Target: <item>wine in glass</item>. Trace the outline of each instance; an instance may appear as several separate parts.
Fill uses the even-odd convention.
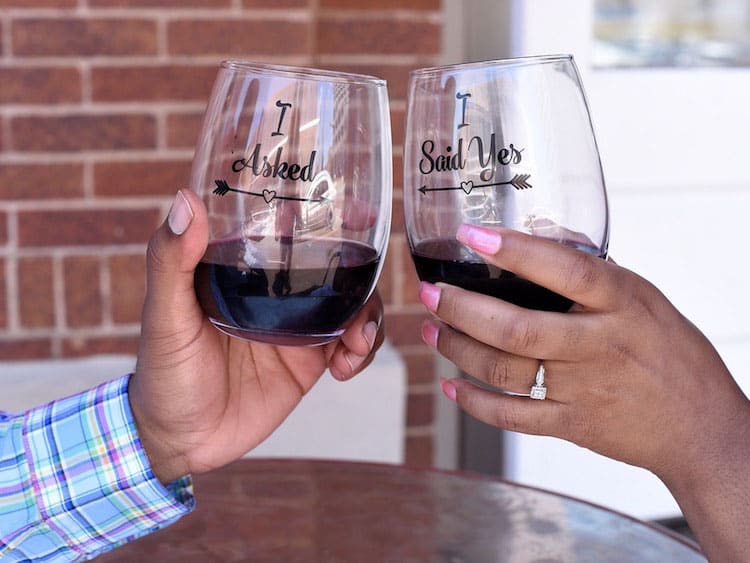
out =
[[[392,179],[390,121],[385,81],[368,76],[236,61],[222,62],[210,99],[194,158],[190,187],[202,196],[209,214],[209,245],[196,272],[195,283],[199,302],[214,325],[227,334],[249,340],[284,345],[321,345],[337,337],[373,292],[382,265],[390,227]]]
[[[568,299],[485,262],[480,256],[454,238],[462,223],[492,228],[503,227],[530,233],[604,258],[608,243],[608,207],[601,164],[581,80],[571,55],[534,57],[464,64],[416,70],[409,77],[404,164],[404,203],[407,238],[419,278],[424,281],[447,283],[506,300],[523,307],[553,311],[567,311],[572,304]]]

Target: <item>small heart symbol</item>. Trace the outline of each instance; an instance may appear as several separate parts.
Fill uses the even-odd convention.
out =
[[[262,193],[262,196],[265,202],[268,204],[273,200],[276,198],[277,192],[272,190],[264,189]]]
[[[462,181],[460,185],[461,189],[468,195],[473,190],[474,184],[473,186],[473,181],[469,180],[470,181]]]

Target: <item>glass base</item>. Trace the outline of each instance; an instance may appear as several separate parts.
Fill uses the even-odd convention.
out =
[[[245,340],[281,346],[292,346],[311,347],[324,345],[334,340],[344,332],[343,328],[331,333],[319,334],[298,334],[289,332],[268,330],[254,330],[241,328],[224,324],[212,318],[209,318],[212,324],[219,330],[227,335]]]

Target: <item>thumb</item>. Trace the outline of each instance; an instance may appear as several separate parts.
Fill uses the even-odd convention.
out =
[[[208,227],[207,214],[204,204],[194,192],[185,189],[177,192],[168,217],[153,235],[148,244],[147,257],[147,291],[144,318],[155,320],[165,326],[173,325],[172,321],[179,323],[184,322],[186,314],[200,313],[194,289],[194,271],[206,249],[208,241]]]

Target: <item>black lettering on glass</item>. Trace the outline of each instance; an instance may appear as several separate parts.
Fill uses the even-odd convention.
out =
[[[456,98],[462,100],[462,120],[461,124],[459,124],[457,128],[460,129],[469,125],[469,124],[466,120],[467,98],[471,97],[471,93],[466,93],[456,92]]]
[[[282,124],[284,119],[287,108],[293,107],[291,103],[282,102],[281,100],[277,100],[275,106],[281,108],[281,113],[278,125],[277,130],[272,133],[271,136],[279,136],[284,134],[281,131]]]

